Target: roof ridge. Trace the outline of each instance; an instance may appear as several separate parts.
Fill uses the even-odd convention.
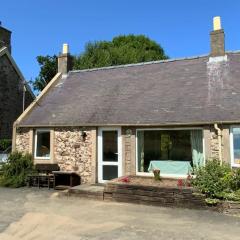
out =
[[[200,55],[189,57],[175,58],[171,59],[159,60],[146,62],[134,63],[130,64],[116,65],[103,67],[95,68],[88,69],[74,70],[69,71],[69,73],[87,72],[101,70],[105,70],[118,68],[122,68],[136,66],[140,66],[154,64],[164,63],[178,61],[185,60],[189,60],[196,59],[209,56],[209,54],[202,54],[204,55]]]
[[[106,70],[122,68],[137,66],[149,65],[154,64],[165,63],[178,61],[189,60],[191,60],[206,57],[211,56],[208,54],[201,54],[203,55],[199,55],[188,57],[176,58],[170,59],[160,60],[145,62],[136,63],[128,64],[116,65],[103,67],[95,68],[88,69],[74,70],[69,71],[69,73],[87,72],[102,70]],[[236,50],[234,51],[226,51],[226,53],[240,53],[240,50]]]

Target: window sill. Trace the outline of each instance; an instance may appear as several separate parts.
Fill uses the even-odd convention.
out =
[[[49,159],[43,158],[34,158],[34,162],[35,164],[48,163],[54,163],[54,161],[52,159],[48,158]]]
[[[34,157],[34,159],[39,160],[50,160],[50,157]]]
[[[239,168],[240,166],[240,164],[232,164],[231,167]]]

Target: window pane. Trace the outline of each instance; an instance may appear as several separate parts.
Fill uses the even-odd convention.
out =
[[[118,177],[118,166],[114,166],[104,165],[103,168],[103,180],[110,180]]]
[[[116,131],[103,131],[103,161],[110,162],[108,161],[117,162],[118,160],[118,132]]]
[[[234,163],[236,164],[240,164],[240,128],[234,128],[233,131],[233,139],[234,155]]]
[[[37,143],[36,156],[39,157],[50,157],[50,131],[46,132],[37,132]]]
[[[145,130],[137,132],[138,148],[137,150],[138,154],[138,172],[148,172],[149,170],[150,163],[154,161],[155,164],[161,166],[162,170],[167,168],[169,165],[169,171],[173,171],[175,167],[177,172],[182,166],[183,171],[185,169],[187,174],[189,168],[191,171],[192,165],[192,153],[191,134],[191,130]],[[202,138],[200,133],[199,135],[201,139],[195,143],[201,144],[200,150],[202,153]],[[196,149],[196,144],[194,145]],[[196,136],[194,139],[196,140]],[[172,166],[172,170],[170,169]]]

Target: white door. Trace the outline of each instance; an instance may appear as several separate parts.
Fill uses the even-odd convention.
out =
[[[99,128],[98,133],[98,182],[102,183],[108,180],[109,180],[122,176],[122,155],[121,150],[122,146],[121,141],[121,128]]]

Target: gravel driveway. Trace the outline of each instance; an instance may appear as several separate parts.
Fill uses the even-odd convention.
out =
[[[240,218],[227,216],[209,211],[164,208],[140,205],[127,204],[97,201],[76,198],[58,197],[56,192],[47,190],[29,189],[25,188],[17,189],[10,189],[0,188],[0,239],[3,240],[30,240],[71,239],[75,240],[98,239],[106,240],[119,239],[127,240],[132,239],[137,240],[154,239],[177,240],[209,239],[240,240]]]

